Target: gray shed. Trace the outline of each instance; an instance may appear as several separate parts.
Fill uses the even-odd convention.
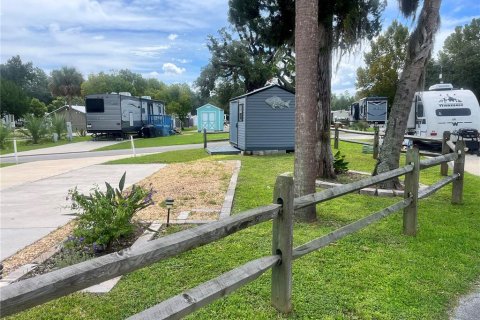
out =
[[[278,85],[274,84],[256,90],[230,100],[230,143],[241,150],[245,151],[266,150],[294,150],[295,140],[295,94],[292,92]]]

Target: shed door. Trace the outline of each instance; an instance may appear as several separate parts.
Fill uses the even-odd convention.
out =
[[[215,112],[203,112],[202,115],[201,124],[202,130],[205,129],[208,131],[215,131]]]
[[[238,145],[238,101],[232,101],[230,104],[229,116],[230,120],[230,142],[235,145]]]

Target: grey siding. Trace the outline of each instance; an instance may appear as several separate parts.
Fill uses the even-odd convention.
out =
[[[86,113],[87,126],[87,130],[94,132],[95,131],[121,131],[122,129],[121,124],[122,116],[120,108],[120,95],[99,94],[97,95],[90,95],[85,98],[104,99],[104,113]]]
[[[245,120],[245,133],[246,145],[243,149],[239,144],[240,149],[251,150],[293,150],[295,142],[295,95],[294,94],[275,86],[246,97]],[[289,101],[289,108],[279,109],[275,109],[268,105],[265,100],[275,96],[280,98],[285,102]],[[240,125],[239,127],[239,136],[240,134]]]

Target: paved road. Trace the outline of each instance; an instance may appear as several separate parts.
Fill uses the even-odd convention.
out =
[[[102,157],[122,155],[133,155],[132,150],[130,149],[113,150],[103,151],[92,151],[70,152],[47,154],[48,150],[46,149],[40,149],[37,154],[19,156],[18,159],[19,163],[38,161],[64,159],[77,159],[95,157]],[[140,148],[136,149],[136,154],[138,155],[164,152],[177,150],[198,149],[203,148],[203,144],[189,144],[187,145],[181,145],[157,147],[145,148]],[[5,156],[0,157],[2,163],[15,163],[15,159],[13,155],[5,155]],[[228,145],[228,141],[223,141],[219,142],[209,142],[208,145],[213,146]]]

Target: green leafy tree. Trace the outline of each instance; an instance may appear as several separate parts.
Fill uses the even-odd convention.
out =
[[[7,80],[0,80],[0,108],[2,116],[6,114],[13,114],[16,118],[20,118],[28,111],[29,107],[29,102],[28,98],[23,90],[17,85],[13,81]]]
[[[32,73],[32,79],[30,79],[26,85],[25,89],[26,93],[29,97],[35,98],[44,103],[47,104],[51,102],[53,98],[48,86],[49,82],[49,79],[46,73],[41,69],[37,67],[34,67]]]
[[[397,21],[395,19],[384,33],[370,43],[371,51],[364,53],[365,68],[361,67],[357,69],[357,82],[356,80],[357,96],[360,98],[371,96],[383,96],[387,97],[389,106],[392,105],[399,79],[401,70],[403,70],[405,64],[408,39],[408,29]]]
[[[344,91],[346,92],[336,95],[338,94],[332,94],[331,109],[332,111],[337,110],[343,110],[348,109],[353,102],[355,102],[355,97],[350,95],[349,91]]]
[[[109,73],[101,72],[97,74],[90,74],[85,82],[83,82],[81,87],[82,95],[97,94],[97,93],[124,92],[128,92],[135,96],[145,95],[148,90],[155,90],[161,87],[161,83],[157,80],[153,79],[144,79],[141,74],[135,73],[127,69],[122,69],[122,70]]]
[[[442,78],[444,82],[451,83],[456,87],[468,88],[473,91],[476,96],[480,98],[480,18],[474,18],[470,23],[463,26],[457,26],[452,34],[447,37],[437,59],[431,61],[427,67],[426,84],[426,88],[434,84],[439,82],[438,74],[442,73]]]
[[[61,96],[65,97],[69,106],[73,105],[72,104],[72,99],[77,96],[81,96],[81,85],[83,81],[82,75],[75,68],[66,66],[58,70],[53,70],[51,74],[51,79],[49,85],[49,87],[53,95],[57,96]]]
[[[29,105],[29,112],[33,114],[34,116],[39,117],[43,117],[48,110],[46,105],[38,99],[36,98],[32,98]]]
[[[440,22],[440,10],[441,0],[424,0],[422,8],[418,16],[418,20],[415,28],[410,35],[407,51],[407,59],[398,83],[397,89],[389,117],[384,139],[382,146],[381,146],[376,166],[374,170],[374,174],[386,172],[398,168],[399,164],[403,138],[407,125],[408,117],[415,92],[422,88],[422,80],[424,76],[424,71],[431,54],[434,42],[434,37],[438,29]],[[402,0],[400,3],[400,9],[405,16],[415,16],[419,4],[418,0],[414,1],[410,0]],[[398,178],[382,183],[383,188],[402,188]]]
[[[21,88],[25,89],[30,81],[34,79],[34,70],[32,62],[23,63],[19,55],[11,57],[5,64],[0,65],[0,73],[2,80],[7,80],[11,81]]]

